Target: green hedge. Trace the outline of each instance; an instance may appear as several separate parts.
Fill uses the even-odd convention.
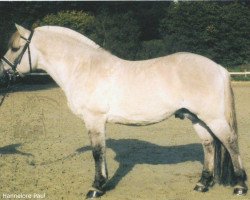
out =
[[[61,11],[57,13],[47,15],[35,23],[34,26],[49,25],[57,25],[67,27],[77,31],[85,35],[112,53],[122,58],[135,60],[140,59],[146,59],[182,51],[197,53],[212,59],[225,67],[230,66],[237,66],[250,63],[250,15],[249,6],[237,1],[233,2],[203,2],[172,2],[160,7],[145,7],[141,10],[135,4],[127,10],[124,3],[117,7],[118,3],[110,3],[110,7],[106,6],[96,12],[91,14],[83,11]],[[153,29],[157,29],[152,37],[144,41],[145,33],[148,30],[152,32],[151,27],[147,27],[145,24],[150,25],[148,18],[143,21],[142,16],[151,16],[153,17],[155,24]],[[152,16],[155,12],[161,12],[159,16]],[[122,5],[124,5],[124,9],[122,10]]]
[[[95,20],[94,16],[82,11],[61,11],[56,14],[52,14],[46,15],[43,19],[39,20],[35,23],[33,25],[34,28],[39,26],[48,25],[52,25],[66,27],[77,31],[83,34],[91,34],[92,28],[93,30],[93,25]]]
[[[235,1],[230,3],[222,2],[221,3],[215,2],[186,2],[174,3],[169,7],[167,8],[165,16],[161,21],[159,29],[162,36],[165,39],[167,48],[173,52],[180,51],[187,51],[201,54],[208,57],[225,66],[236,66],[242,64],[246,64],[250,62],[250,12],[248,7]]]
[[[83,34],[93,40],[107,50],[111,51],[115,55],[128,59],[135,59],[136,55],[139,45],[139,27],[137,23],[134,19],[133,14],[129,12],[125,14],[111,14],[105,11],[102,12],[95,16],[82,11],[63,11],[56,14],[51,14],[46,16],[42,19],[33,24],[33,27],[41,26],[46,25],[54,25],[66,27],[70,28]]]

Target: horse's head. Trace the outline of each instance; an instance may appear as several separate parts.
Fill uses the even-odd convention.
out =
[[[6,76],[6,73],[10,78],[13,76],[18,75],[22,76],[25,74],[30,72],[36,68],[37,59],[36,52],[35,48],[32,41],[33,33],[33,32],[26,29],[21,26],[17,25],[16,26],[17,30],[12,36],[9,42],[8,50],[2,59],[0,65],[0,77],[2,77]]]

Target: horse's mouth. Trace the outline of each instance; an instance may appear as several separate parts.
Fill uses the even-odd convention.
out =
[[[7,69],[9,70],[4,70],[0,78],[0,86],[2,87],[6,87],[10,85],[10,84],[15,82],[17,77],[19,76],[18,74],[11,69]]]

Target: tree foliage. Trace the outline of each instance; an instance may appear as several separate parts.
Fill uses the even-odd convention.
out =
[[[132,12],[111,14],[106,11],[102,11],[96,18],[95,25],[95,30],[91,37],[98,43],[106,49],[110,51],[116,55],[122,57],[126,59],[135,59],[138,49],[140,41],[139,40],[140,33],[139,26],[135,20]]]
[[[82,11],[78,11],[72,10],[74,11],[62,11],[55,14],[51,14],[47,15],[43,18],[35,23],[33,25],[34,28],[39,26],[50,25],[60,26],[69,28],[77,31],[83,34],[88,34],[92,31],[92,27],[94,22],[94,16]]]
[[[146,59],[154,57],[161,56],[180,51],[185,51],[197,53],[208,57],[225,66],[235,66],[250,63],[250,2],[241,0],[243,1],[219,1],[171,2],[62,2],[4,2],[0,4],[1,19],[0,22],[0,51],[2,55],[8,40],[7,40],[14,31],[14,23],[18,23],[28,28],[44,25],[57,25],[67,27],[77,31],[85,35],[117,56],[127,59]]]
[[[62,11],[55,14],[51,14],[47,15],[42,19],[38,21],[33,25],[34,27],[46,25],[54,25],[66,27],[77,31],[85,35],[93,40],[104,48],[119,56],[123,57],[127,59],[134,59],[139,45],[139,35],[140,33],[137,22],[134,19],[132,12],[130,12],[123,14],[113,14],[108,12],[104,10],[94,17],[94,16],[88,13],[81,11]]]
[[[207,56],[220,63],[226,65],[238,65],[244,63],[249,63],[250,55],[249,56],[250,50],[250,13],[248,8],[238,3],[231,3],[225,4],[214,2],[182,2],[175,4],[173,3],[167,10],[165,17],[161,20],[160,31],[166,45],[166,48],[172,52],[181,51],[188,51],[201,54]]]

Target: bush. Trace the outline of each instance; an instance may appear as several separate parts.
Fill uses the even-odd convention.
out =
[[[167,8],[165,15],[160,24],[160,32],[166,44],[166,48],[170,51],[174,52],[179,51],[187,51],[201,54],[208,57],[225,66],[233,66],[241,64],[245,64],[250,62],[250,40],[249,36],[250,24],[250,15],[249,8],[239,3],[232,2],[228,3],[222,2],[223,3],[215,2],[180,2],[178,3],[172,3],[170,7]]]
[[[153,58],[157,57],[164,56],[167,54],[166,45],[165,47],[165,42],[162,40],[160,39],[156,40],[158,39],[154,40],[146,41],[142,42],[141,47],[138,51],[137,58],[140,59],[146,59]]]
[[[114,54],[125,59],[135,59],[140,42],[139,40],[140,32],[139,27],[136,21],[132,12],[122,13],[109,13],[105,11],[100,12],[96,17],[94,33],[90,36],[99,44],[106,49],[110,51]]]
[[[91,34],[93,29],[93,25],[95,20],[94,16],[82,11],[62,11],[55,14],[50,14],[46,16],[42,19],[36,22],[33,26],[34,28],[39,26],[48,25],[53,25],[65,27],[72,29],[86,35],[87,36]]]
[[[139,47],[139,28],[131,12],[118,14],[112,14],[105,11],[101,11],[96,17],[82,11],[63,11],[56,14],[51,14],[46,16],[41,20],[35,23],[33,26],[34,27],[46,25],[56,25],[66,27],[72,29],[81,33],[93,40],[104,48],[110,51],[116,55],[128,59],[134,59],[136,54]]]

